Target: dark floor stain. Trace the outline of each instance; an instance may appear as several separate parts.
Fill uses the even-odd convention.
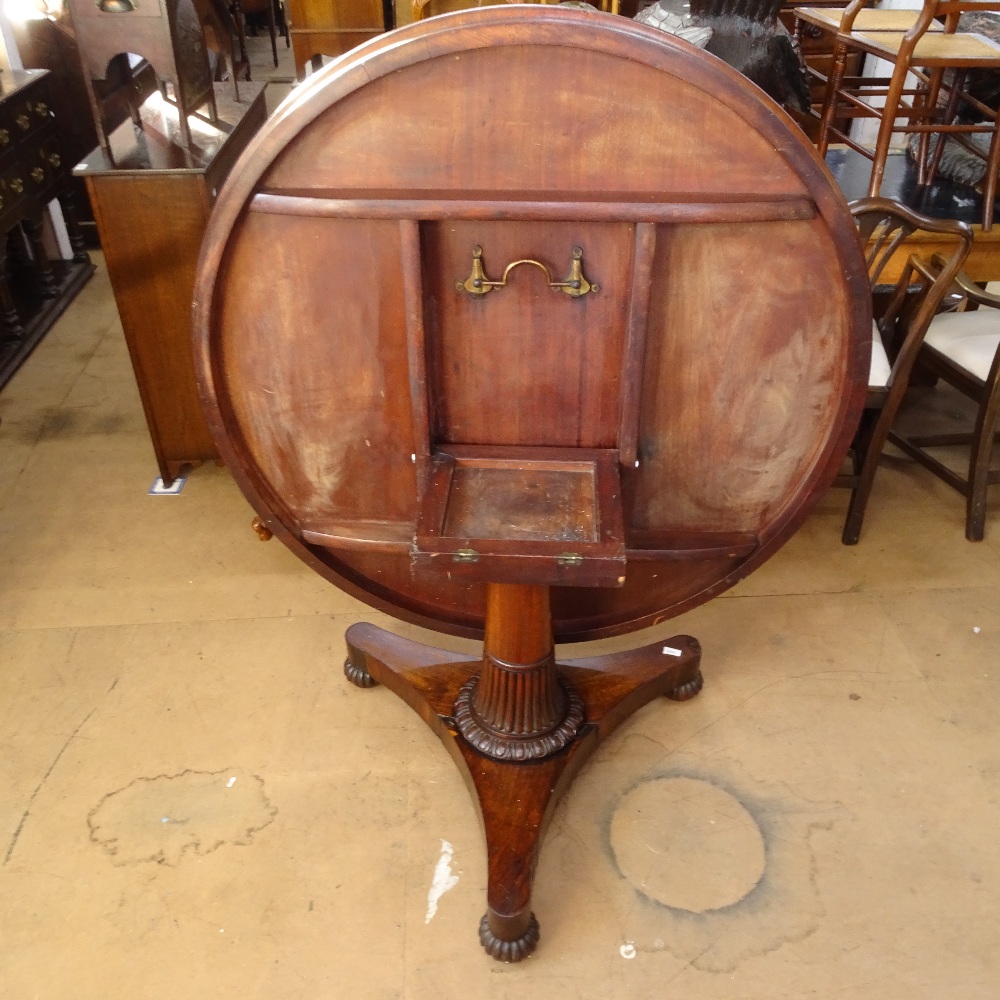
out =
[[[89,432],[104,436],[109,436],[119,433],[128,427],[135,426],[135,421],[120,413],[105,413],[93,421]]]
[[[103,848],[115,865],[122,866],[149,862],[171,866],[179,864],[186,855],[204,856],[224,846],[245,846],[251,843],[253,836],[272,822],[278,813],[265,794],[261,777],[236,770],[205,772],[188,770],[179,774],[139,778],[123,788],[106,795],[88,815],[90,839]]]
[[[838,804],[805,802],[783,785],[756,781],[723,764],[711,773],[690,766],[648,775],[616,798],[604,820],[603,849],[620,879],[631,887],[647,928],[657,928],[648,941],[625,927],[626,935],[639,951],[667,950],[704,972],[730,972],[745,960],[811,936],[825,912],[816,882],[816,860],[810,839],[814,830],[828,829],[843,810]],[[689,801],[700,798],[705,805],[699,810],[664,810],[655,804],[662,790],[687,788]],[[691,868],[686,887],[671,880],[684,863]],[[663,827],[686,822],[690,828],[664,832]],[[759,834],[762,856],[751,832]],[[740,853],[740,857],[727,857],[729,849]],[[705,888],[698,886],[698,877],[705,878]]]
[[[84,412],[69,408],[63,408],[49,413],[42,426],[40,440],[54,440],[79,436],[81,425],[85,422],[86,416]]]

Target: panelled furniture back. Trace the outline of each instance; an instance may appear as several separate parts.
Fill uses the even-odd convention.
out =
[[[361,43],[395,26],[395,8],[393,0],[288,0],[292,46],[297,76],[303,77],[306,64],[312,60],[318,67],[321,56],[339,56]]]
[[[496,958],[523,958],[538,938],[528,899],[538,839],[553,800],[597,740],[651,696],[697,690],[697,642],[678,636],[676,668],[656,649],[553,666],[552,643],[620,633],[658,622],[711,598],[751,571],[788,538],[838,471],[865,397],[871,340],[867,274],[846,204],[794,123],[733,69],[661,32],[616,18],[546,5],[484,8],[428,19],[366,44],[304,85],[259,135],[223,191],[206,235],[196,290],[196,361],[219,448],[265,524],[313,568],[358,597],[403,619],[461,635],[487,634],[483,666],[358,625],[348,634],[349,675],[357,683],[383,682],[419,711],[469,770],[486,821],[490,877],[481,941]],[[260,274],[260,247],[268,247],[268,282]]]
[[[85,179],[143,406],[160,475],[166,484],[172,483],[182,469],[219,456],[200,407],[191,349],[191,298],[199,250],[215,196],[242,150],[266,118],[265,84],[244,83],[237,102],[228,83],[216,85],[216,100],[220,118],[218,129],[205,123],[193,130],[194,147],[185,146],[175,109],[149,102],[139,110],[144,127],[136,130],[129,121],[112,134],[113,160],[99,147],[77,166],[77,174]]]

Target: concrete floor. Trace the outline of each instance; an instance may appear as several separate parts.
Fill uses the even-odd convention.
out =
[[[961,498],[910,462],[890,457],[880,473],[860,546],[840,546],[847,493],[829,493],[800,533],[769,564],[722,599],[654,630],[572,651],[615,649],[688,631],[704,644],[705,690],[689,704],[659,701],[643,710],[598,753],[558,809],[541,856],[534,899],[543,934],[538,953],[518,967],[495,964],[480,951],[475,930],[484,907],[485,855],[475,811],[449,757],[416,716],[387,691],[352,689],[341,676],[344,628],[361,619],[398,627],[325,584],[277,543],[260,544],[248,525],[253,514],[223,468],[198,468],[177,497],[148,496],[156,469],[106,272],[100,259],[98,274],[0,397],[0,996],[5,1000],[419,998],[829,998],[848,1000],[995,1000],[1000,979],[1000,840],[1000,740],[1000,495],[993,495],[985,542],[965,542]]]

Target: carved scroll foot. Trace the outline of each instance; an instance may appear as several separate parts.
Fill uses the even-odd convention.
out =
[[[533,913],[529,914],[527,930],[519,937],[513,940],[506,940],[495,935],[490,925],[491,915],[489,912],[482,917],[479,928],[479,940],[485,951],[494,959],[508,963],[518,962],[528,957],[536,949],[540,935],[539,924]]]
[[[350,654],[349,654],[344,663],[344,671],[345,675],[350,682],[359,688],[366,689],[378,686],[378,682],[370,675],[362,663],[356,663]]]
[[[700,670],[698,670],[694,677],[666,693],[665,697],[674,701],[681,702],[689,700],[693,698],[702,690],[703,684],[703,678]]]

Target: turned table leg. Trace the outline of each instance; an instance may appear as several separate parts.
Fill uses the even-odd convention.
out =
[[[36,215],[22,220],[22,226],[29,241],[34,262],[34,270],[39,283],[41,293],[44,298],[55,298],[58,292],[58,286],[44,244],[42,234],[43,228],[41,212]]]
[[[7,233],[0,237],[0,323],[2,323],[2,340],[9,342],[18,342],[24,337],[24,330],[9,286],[7,274]]]

